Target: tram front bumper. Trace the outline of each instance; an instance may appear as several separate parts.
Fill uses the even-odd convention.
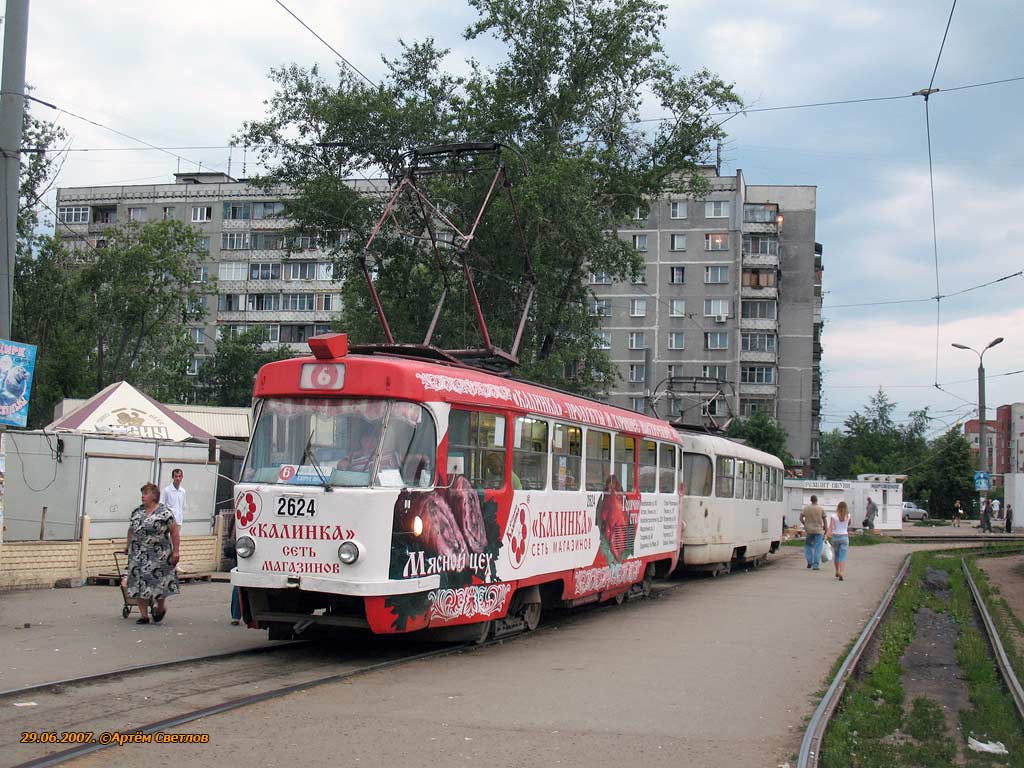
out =
[[[405,580],[357,581],[325,578],[305,575],[294,575],[279,573],[253,573],[240,571],[236,568],[231,570],[231,583],[235,586],[260,589],[297,589],[305,591],[361,597],[371,597],[385,595],[407,594],[437,589],[440,585],[440,575],[435,575]]]

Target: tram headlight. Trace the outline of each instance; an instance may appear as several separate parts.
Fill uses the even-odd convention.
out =
[[[255,548],[255,542],[250,536],[239,536],[235,543],[236,554],[242,558],[249,558],[254,554]]]
[[[421,535],[423,531],[423,523],[422,518],[418,515],[416,515],[413,520],[412,531],[416,537]]]
[[[338,556],[342,563],[350,565],[355,563],[359,556],[359,546],[353,541],[345,541],[338,547]]]

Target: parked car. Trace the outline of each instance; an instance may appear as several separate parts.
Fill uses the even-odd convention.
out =
[[[927,520],[929,516],[927,511],[918,507],[912,502],[902,502],[902,518],[904,522],[912,520]]]

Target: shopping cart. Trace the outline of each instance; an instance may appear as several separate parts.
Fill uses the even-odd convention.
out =
[[[127,557],[127,552],[122,552],[114,551],[113,555],[119,582],[119,586],[123,597],[123,606],[121,612],[123,618],[128,618],[134,603],[130,602],[127,590],[127,573],[122,571],[119,560],[119,555]],[[153,601],[150,601],[151,606]]]

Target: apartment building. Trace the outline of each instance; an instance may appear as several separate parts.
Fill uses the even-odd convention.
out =
[[[995,420],[986,420],[986,430],[985,439],[987,451],[987,466],[992,476],[992,486],[1003,487],[1005,474],[1024,472],[1024,402],[997,406]],[[977,458],[980,450],[980,423],[978,419],[969,419],[964,424],[964,435],[970,444],[973,455]]]
[[[64,188],[58,189],[56,234],[71,248],[104,248],[107,227],[126,221],[178,220],[192,225],[200,234],[200,262],[194,282],[205,283],[216,277],[217,294],[204,297],[205,320],[189,328],[198,350],[189,373],[196,374],[205,357],[211,355],[219,338],[253,327],[265,328],[269,342],[291,345],[297,352],[303,349],[309,336],[327,331],[339,308],[340,297],[329,253],[330,244],[318,242],[318,237],[296,233],[291,221],[283,217],[283,200],[290,196],[287,189],[264,190],[221,173],[176,173],[174,184]],[[374,190],[373,182],[352,182]]]
[[[722,177],[713,166],[703,169],[712,189],[703,200],[669,196],[649,202],[619,231],[646,259],[645,271],[635,279],[623,283],[603,274],[590,274],[591,314],[602,318],[596,344],[610,353],[622,377],[607,394],[610,403],[689,424],[723,425],[731,418],[766,411],[789,432],[789,450],[808,474],[813,472],[820,437],[822,247],[815,241],[816,187],[748,185],[741,171]]]

